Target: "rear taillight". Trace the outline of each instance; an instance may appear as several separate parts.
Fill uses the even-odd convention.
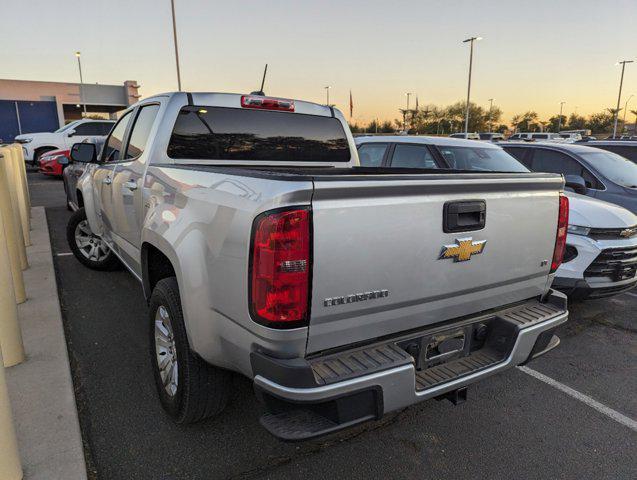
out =
[[[295,108],[294,104],[294,100],[250,95],[245,95],[241,97],[241,105],[243,108],[262,109],[294,112]]]
[[[568,226],[569,210],[569,203],[568,198],[564,195],[560,193],[559,202],[559,207],[557,231],[554,252],[550,272],[553,273],[558,269],[562,262],[565,250]]]
[[[295,209],[267,212],[259,216],[254,222],[252,251],[250,269],[250,304],[252,317],[257,322],[273,328],[292,328],[307,325],[311,260],[310,255],[310,232],[311,214],[308,208]]]

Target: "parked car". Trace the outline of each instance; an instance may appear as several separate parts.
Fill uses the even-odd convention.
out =
[[[79,209],[81,205],[81,198],[78,200],[78,190],[77,183],[86,170],[87,163],[79,161],[72,161],[70,157],[66,160],[68,164],[63,170],[63,178],[67,209],[71,211],[75,211]],[[91,143],[95,145],[99,156],[106,137],[102,136],[97,136],[95,137],[90,137],[84,140],[83,143]]]
[[[543,132],[529,132],[527,133],[516,133],[510,136],[508,140],[538,141],[560,142],[564,142],[565,140],[561,135],[557,133]]]
[[[528,173],[529,170],[496,145],[488,142],[477,142],[446,137],[415,136],[411,137],[397,136],[370,136],[355,138],[361,166],[374,167],[420,168],[433,169],[449,169],[488,172],[507,172]]]
[[[80,142],[87,138],[95,136],[104,136],[108,134],[115,122],[112,120],[96,120],[87,119],[83,120],[78,120],[70,123],[52,133],[46,132],[23,134],[15,137],[15,141],[22,144],[25,161],[31,162],[32,166],[37,166],[40,157],[45,153],[53,150],[68,149],[75,143]]]
[[[55,150],[49,151],[42,155],[40,159],[38,168],[40,173],[51,176],[60,177],[63,175],[63,170],[68,163],[68,159],[71,151],[67,149],[65,150]]]
[[[484,140],[494,142],[501,141],[505,140],[505,139],[504,135],[500,133],[486,132],[482,132],[480,133],[479,134],[480,140]]]
[[[556,272],[553,287],[561,290],[576,299],[593,298],[614,295],[633,288],[637,282],[637,216],[622,207],[573,193],[567,193],[569,200],[569,222],[566,249],[563,263]],[[363,137],[356,139],[362,166],[372,158],[379,159],[382,152],[386,160],[382,165],[387,167],[402,166],[433,168],[456,168],[460,165],[464,170],[519,171],[528,173],[528,169],[508,155],[498,146],[492,146],[487,150],[476,149],[476,144],[471,141],[458,140],[451,144],[449,139],[437,137]],[[418,160],[406,163],[403,158],[408,151],[410,157]],[[472,159],[459,164],[459,158]],[[426,161],[427,155],[433,157],[434,161]],[[512,161],[518,165],[517,170],[512,167]],[[393,164],[394,155],[399,161]],[[489,162],[483,161],[488,156]]]
[[[95,269],[113,268],[119,259],[140,281],[149,304],[148,327],[153,374],[162,406],[178,423],[190,423],[222,412],[232,387],[226,370],[238,371],[252,380],[267,411],[260,423],[276,437],[297,441],[336,431],[426,399],[445,396],[458,403],[465,398],[467,385],[543,354],[560,343],[553,332],[567,317],[566,296],[548,288],[562,258],[567,232],[568,203],[561,175],[404,170],[359,167],[356,147],[344,116],[337,109],[307,102],[254,95],[178,92],[148,98],[126,110],[107,139],[98,162],[95,145],[84,142],[71,147],[72,162],[90,162],[77,187],[82,208],[71,216],[67,229],[68,244],[80,263]],[[475,142],[481,151],[496,147],[489,143]]]
[[[477,133],[465,133],[462,132],[458,133],[454,133],[448,136],[451,138],[456,138],[474,140],[479,140],[481,139],[479,134]]]
[[[580,133],[576,133],[560,132],[559,134],[561,138],[563,138],[566,143],[573,143],[581,141],[583,138],[581,134]]]
[[[558,270],[552,286],[564,292],[574,299],[597,298],[611,296],[633,289],[637,284],[637,216],[623,207],[573,193],[567,193],[569,200],[569,226],[564,261]]]
[[[525,143],[506,142],[500,144],[504,149],[533,171],[559,173],[565,175],[567,185],[574,189],[578,193],[622,206],[637,214],[637,165],[617,154],[581,144]]]
[[[617,141],[599,140],[597,141],[592,141],[586,142],[586,146],[598,148],[615,153],[637,164],[637,141]]]

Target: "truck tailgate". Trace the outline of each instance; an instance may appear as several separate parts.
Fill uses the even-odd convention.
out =
[[[541,295],[546,289],[555,242],[560,191],[564,184],[560,176],[541,174],[438,174],[377,179],[364,176],[348,178],[314,178],[315,189],[312,201],[314,238],[311,312],[307,350],[308,354],[417,328]],[[462,205],[485,205],[486,216],[484,227],[471,231],[443,232],[444,205],[450,202]],[[443,250],[449,258],[441,258]]]

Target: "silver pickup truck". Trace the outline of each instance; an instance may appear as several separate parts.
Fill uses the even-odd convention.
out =
[[[568,318],[565,296],[550,289],[553,276],[562,259],[568,221],[568,205],[561,175],[530,173],[480,173],[451,170],[360,168],[356,147],[343,115],[337,109],[307,102],[254,95],[206,93],[172,93],[148,98],[126,110],[111,132],[98,158],[94,144],[83,143],[72,146],[71,161],[88,164],[76,192],[77,204],[67,228],[68,243],[78,260],[92,269],[110,269],[122,264],[141,282],[149,305],[150,354],[160,400],[166,411],[179,423],[193,422],[222,412],[231,389],[230,370],[248,376],[266,408],[260,423],[275,436],[287,440],[304,440],[363,422],[429,398],[447,398],[456,403],[466,399],[467,385],[541,355],[560,343],[553,331]]]

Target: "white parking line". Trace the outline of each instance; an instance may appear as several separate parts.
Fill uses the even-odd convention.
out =
[[[63,253],[57,253],[56,256],[69,256],[74,254],[71,252],[65,252]]]
[[[637,294],[636,293],[626,292],[625,294],[630,296],[637,297]]]
[[[602,404],[594,399],[571,388],[539,372],[524,366],[516,367],[523,372],[557,389],[578,400],[601,413],[609,417],[619,423],[637,432],[637,421],[634,420]]]

